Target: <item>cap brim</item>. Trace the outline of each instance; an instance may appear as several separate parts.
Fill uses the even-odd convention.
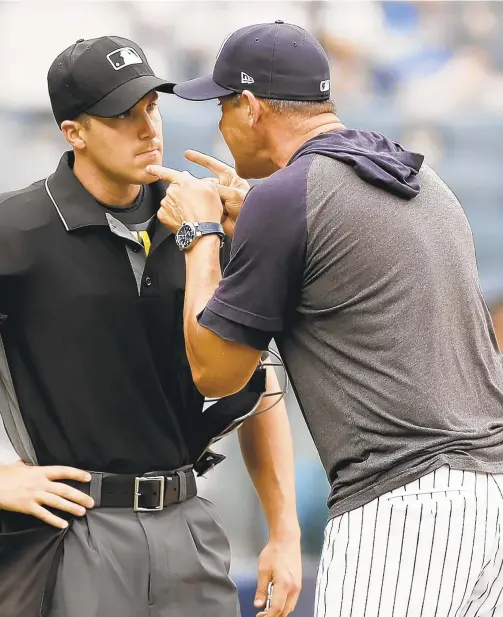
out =
[[[228,96],[235,93],[235,91],[221,86],[213,81],[213,77],[211,75],[176,84],[173,90],[174,94],[183,99],[195,101],[200,101],[216,99],[216,98]]]
[[[175,84],[150,75],[135,78],[121,85],[91,107],[85,110],[88,114],[100,117],[115,117],[127,111],[133,107],[152,90],[173,94],[173,88]]]

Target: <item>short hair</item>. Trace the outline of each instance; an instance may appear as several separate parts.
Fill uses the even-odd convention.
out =
[[[91,128],[91,121],[90,116],[86,113],[82,113],[73,121],[80,123],[87,131]]]
[[[261,97],[256,97],[260,100],[265,101],[274,113],[282,114],[292,116],[296,115],[311,116],[327,113],[336,113],[336,107],[334,101],[330,100],[318,101],[305,101],[277,99],[269,99]],[[230,101],[231,105],[238,106],[241,94],[236,93],[224,98]]]

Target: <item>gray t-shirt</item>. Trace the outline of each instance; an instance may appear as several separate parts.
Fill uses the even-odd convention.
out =
[[[332,515],[341,515],[444,464],[463,470],[503,472],[503,361],[480,288],[471,231],[460,203],[439,177],[418,158],[377,134],[346,130],[322,136],[303,146],[287,166],[250,191],[237,222],[230,260],[218,289],[200,318],[200,323],[225,338],[263,350],[274,336],[286,365],[298,400],[333,488],[329,500]]]

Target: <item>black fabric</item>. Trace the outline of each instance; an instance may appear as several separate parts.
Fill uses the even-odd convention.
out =
[[[44,617],[48,614],[53,594],[57,571],[63,547],[63,539],[70,528],[60,529],[50,526],[31,516],[16,513],[0,511],[1,532],[0,537],[0,616],[5,617]],[[57,513],[67,519],[64,513]]]
[[[0,201],[0,312],[7,316],[0,329],[21,411],[40,465],[61,464],[111,473],[148,472],[155,469],[176,469],[191,463],[185,437],[181,429],[180,416],[196,416],[202,412],[203,398],[194,386],[185,351],[182,320],[185,262],[170,233],[158,220],[154,222],[152,245],[145,267],[139,295],[123,239],[114,235],[109,228],[105,211],[77,180],[70,168],[71,157],[65,154],[55,174],[48,179],[49,196],[42,182]],[[159,182],[151,186],[159,204],[166,187]]]
[[[199,458],[194,465],[194,470],[198,476],[202,476],[212,469],[217,465],[225,460],[227,456],[215,452],[209,449],[207,449]]]
[[[155,218],[149,231],[152,241],[139,293],[123,239],[110,232],[105,209],[86,191],[71,171],[73,158],[68,152],[46,184],[42,181],[26,189],[0,197],[0,315],[5,316],[0,323],[0,331],[23,418],[40,465],[63,464],[102,472],[121,473],[144,473],[159,469],[177,469],[196,462],[202,435],[207,436],[207,427],[201,427],[204,398],[194,385],[186,353],[183,329],[183,310],[185,287],[185,259],[169,231]],[[165,194],[166,184],[157,181],[147,188],[153,202],[159,204]],[[248,410],[236,404],[235,415],[242,416]],[[223,260],[228,251],[227,244],[222,250]]]
[[[49,189],[69,230],[64,225],[42,182],[0,201],[0,312],[8,316],[0,330],[24,420],[41,464],[66,464],[82,468],[119,473],[178,468],[191,463],[179,416],[196,416],[202,413],[203,398],[194,386],[185,352],[181,317],[185,279],[185,261],[168,230],[155,220],[152,247],[146,264],[139,296],[123,240],[110,232],[104,210],[76,179],[69,166],[70,157],[66,154],[55,174],[48,181]],[[160,203],[166,187],[156,182],[151,188]]]

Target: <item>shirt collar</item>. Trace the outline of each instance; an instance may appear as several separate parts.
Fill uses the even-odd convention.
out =
[[[107,212],[83,186],[73,172],[74,156],[73,152],[66,152],[62,157],[55,173],[48,177],[44,184],[47,193],[58,213],[66,230],[71,231],[82,227],[97,226],[110,226],[107,217]],[[152,183],[151,188],[158,194],[159,202],[163,199],[168,184],[160,180]]]

